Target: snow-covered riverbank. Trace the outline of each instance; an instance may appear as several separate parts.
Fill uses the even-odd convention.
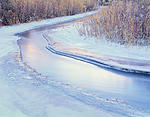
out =
[[[104,38],[100,39],[93,38],[82,36],[79,34],[78,29],[80,27],[80,23],[77,24],[69,24],[66,26],[59,27],[46,32],[43,35],[50,40],[49,43],[52,43],[53,48],[59,51],[75,54],[87,57],[105,64],[106,65],[103,66],[112,68],[129,72],[146,73],[150,73],[150,56],[149,51],[150,53],[150,47],[140,47],[134,46],[126,47],[126,46],[113,43],[106,41]]]

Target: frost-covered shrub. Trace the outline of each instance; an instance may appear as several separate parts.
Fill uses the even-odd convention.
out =
[[[105,36],[107,40],[120,43],[120,44],[124,44],[131,45],[131,44],[136,45],[150,45],[150,0],[125,0],[123,1],[114,1],[106,8],[105,8],[96,15],[89,19],[85,22],[80,30],[81,33],[85,35],[92,36],[96,36],[94,37],[100,38],[103,36]]]

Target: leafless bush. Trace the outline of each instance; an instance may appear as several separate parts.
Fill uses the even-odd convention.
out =
[[[29,22],[31,21],[44,19],[61,16],[71,15],[84,12],[95,9],[96,7],[96,0],[0,0],[0,19],[2,19],[3,23],[4,24],[6,25],[20,23]]]
[[[98,38],[100,38],[103,36],[105,36],[108,41],[111,41],[116,42],[120,44],[133,45],[150,45],[150,1],[148,0],[135,0],[129,1],[131,0],[127,0],[123,1],[114,1],[106,8],[105,8],[96,15],[91,18],[84,23],[80,29],[80,31],[83,35],[94,36]]]

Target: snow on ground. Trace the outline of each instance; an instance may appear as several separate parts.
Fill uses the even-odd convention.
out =
[[[0,58],[1,63],[0,66],[0,75],[1,73],[0,82],[0,94],[1,92],[0,101],[0,116],[3,117],[80,117],[90,117],[94,116],[95,117],[99,117],[99,115],[110,117],[113,117],[113,115],[104,111],[99,110],[88,105],[84,104],[65,94],[65,89],[60,86],[62,85],[57,84],[53,81],[50,81],[46,82],[43,80],[45,76],[43,76],[34,71],[34,73],[28,66],[24,66],[20,61],[20,63],[16,63],[16,59],[13,55],[9,54],[9,56],[7,56]],[[73,91],[70,92],[74,93]]]
[[[78,31],[77,25],[73,24],[63,27],[61,27],[54,29],[50,30],[49,35],[52,38],[57,40],[55,41],[59,41],[69,45],[72,47],[74,47],[89,50],[98,54],[110,56],[122,57],[134,59],[145,60],[150,60],[150,56],[149,51],[150,53],[150,47],[140,47],[134,46],[126,47],[126,46],[113,43],[106,41],[104,37],[101,39],[97,39],[93,37],[90,38],[90,37],[81,36]],[[78,25],[80,25],[79,23]],[[54,33],[51,33],[52,32]]]

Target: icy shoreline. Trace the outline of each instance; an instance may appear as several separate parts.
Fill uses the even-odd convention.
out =
[[[83,35],[80,35],[80,33],[78,31],[82,25],[82,22],[78,22],[80,23],[68,24],[67,26],[61,27],[56,28],[46,32],[45,30],[46,35],[57,42],[64,43],[68,46],[68,45],[75,48],[79,48],[91,51],[101,55],[111,56],[118,57],[133,59],[142,60],[150,60],[150,56],[149,51],[150,51],[150,47],[146,46],[130,46],[128,47],[124,45],[120,45],[115,43],[106,41],[105,37],[100,38],[102,39],[98,39],[95,37],[87,37]]]

